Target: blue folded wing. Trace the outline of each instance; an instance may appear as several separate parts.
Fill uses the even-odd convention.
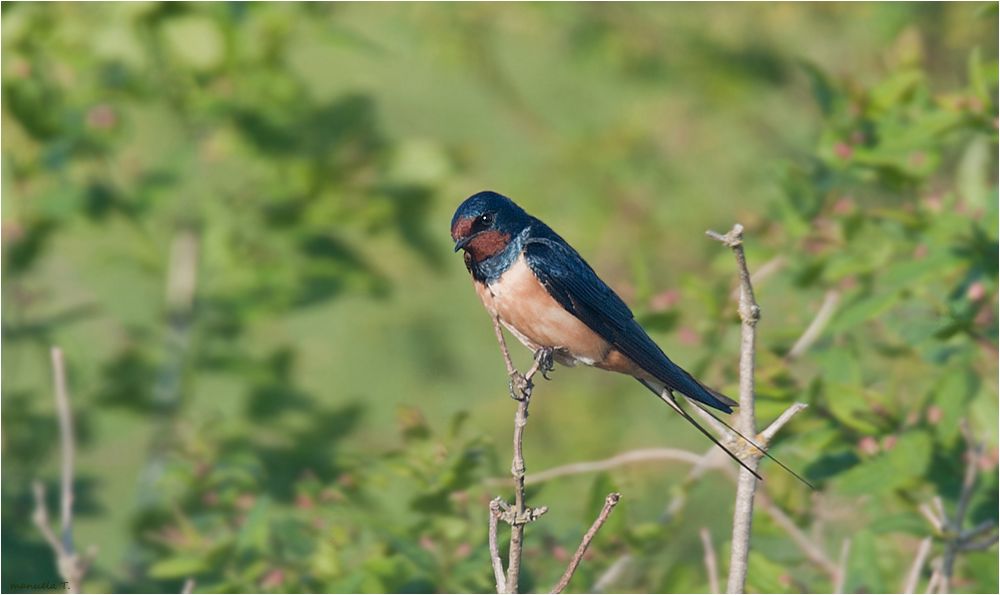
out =
[[[632,312],[616,293],[604,283],[578,253],[548,227],[538,221],[535,236],[525,240],[524,251],[527,264],[546,289],[561,305],[626,356],[669,388],[698,401],[730,414],[734,401],[706,387],[670,360],[635,320]]]

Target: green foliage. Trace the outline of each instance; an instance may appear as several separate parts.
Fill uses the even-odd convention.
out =
[[[962,420],[987,444],[968,514],[968,526],[997,517],[997,39],[995,5],[904,4],[757,7],[624,5],[96,4],[3,4],[3,384],[5,471],[2,491],[4,584],[55,579],[52,557],[30,522],[30,482],[58,477],[47,348],[58,343],[66,351],[80,444],[76,497],[78,547],[101,546],[88,590],[174,592],[190,576],[204,592],[486,592],[493,588],[485,537],[487,502],[510,488],[492,479],[508,474],[511,407],[491,330],[446,237],[447,220],[459,199],[486,186],[508,194],[561,231],[622,294],[671,357],[724,392],[735,392],[737,333],[731,254],[701,237],[703,229],[745,224],[749,259],[762,308],[758,355],[758,417],[767,422],[796,400],[811,405],[778,435],[773,452],[820,487],[813,495],[766,462],[764,490],[833,560],[848,537],[847,592],[893,590],[900,584],[921,538],[934,534],[917,509],[938,494],[953,512],[964,470]],[[551,510],[528,530],[522,588],[539,592],[553,584],[610,490],[625,494],[569,587],[586,592],[625,554],[630,561],[611,591],[707,592],[698,528],[710,527],[725,572],[733,489],[716,474],[685,483],[686,467],[648,463],[531,486],[528,501]],[[529,472],[651,445],[703,450],[703,442],[627,380],[578,369],[560,371],[538,387],[525,443]],[[829,591],[834,583],[764,511],[757,512],[748,586],[754,592]],[[955,591],[997,590],[996,547],[960,556]],[[838,297],[832,317],[803,355],[786,357],[831,291]]]

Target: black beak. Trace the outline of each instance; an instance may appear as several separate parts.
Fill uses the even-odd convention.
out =
[[[470,242],[474,235],[471,235],[460,239],[455,243],[454,252],[456,252],[462,249]]]

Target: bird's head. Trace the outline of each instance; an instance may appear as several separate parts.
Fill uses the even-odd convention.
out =
[[[480,262],[493,256],[504,250],[513,238],[520,234],[530,222],[530,218],[525,211],[508,198],[491,191],[483,191],[468,197],[456,210],[451,223],[451,237],[456,241],[455,251],[464,249],[474,262]]]

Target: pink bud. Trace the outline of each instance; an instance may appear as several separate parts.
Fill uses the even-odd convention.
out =
[[[255,502],[255,496],[249,493],[239,494],[235,502],[235,505],[237,509],[245,511],[250,509],[254,506]]]
[[[837,142],[833,148],[834,154],[839,158],[843,160],[847,160],[851,157],[853,153],[853,149],[847,143],[841,142]]]
[[[852,197],[846,196],[838,199],[834,204],[832,209],[834,214],[845,215],[853,212],[855,206]]]
[[[700,333],[689,327],[680,327],[677,333],[678,340],[682,345],[689,346],[694,346],[699,344],[700,340]]]
[[[262,589],[274,589],[280,587],[283,583],[285,579],[285,574],[283,570],[279,568],[271,569],[262,579],[261,584]]]
[[[552,550],[552,555],[556,560],[560,562],[564,562],[568,560],[569,556],[568,551],[564,547],[560,545],[555,545]]]
[[[420,537],[418,542],[420,547],[425,550],[433,553],[436,549],[436,545],[432,538],[425,534]]]
[[[101,104],[94,107],[88,111],[86,118],[87,125],[91,128],[97,130],[108,130],[112,128],[117,124],[118,118],[114,109],[110,106],[106,104]]]
[[[650,301],[650,308],[655,311],[659,311],[668,310],[678,303],[681,294],[675,289],[669,289],[655,295]]]
[[[866,455],[871,456],[879,452],[879,446],[877,440],[871,436],[866,436],[858,441],[858,449]]]

